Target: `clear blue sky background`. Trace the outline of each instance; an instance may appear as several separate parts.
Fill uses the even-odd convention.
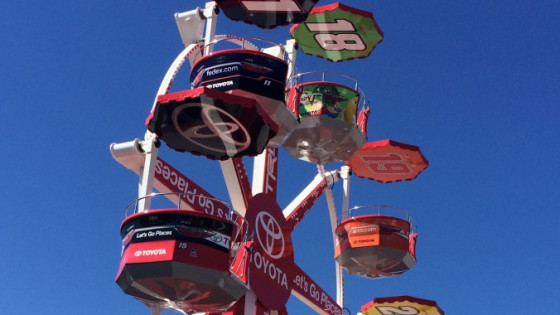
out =
[[[355,315],[361,305],[376,297],[409,295],[436,300],[447,314],[551,314],[560,309],[559,264],[560,145],[558,141],[560,112],[560,2],[554,0],[532,1],[372,1],[346,0],[346,4],[373,11],[386,37],[369,58],[337,64],[298,54],[300,71],[322,70],[337,71],[358,78],[372,105],[368,140],[391,139],[420,146],[431,165],[416,181],[384,185],[356,178],[352,182],[352,205],[380,203],[407,208],[419,225],[418,264],[400,278],[375,280],[345,276],[347,306]],[[172,14],[204,5],[204,1],[3,1],[0,5],[0,145],[0,200],[3,206],[0,215],[0,277],[1,314],[150,314],[142,304],[123,294],[114,281],[120,257],[119,227],[125,205],[136,197],[137,177],[110,158],[108,144],[143,137],[145,120],[162,77],[182,46]],[[331,238],[324,197],[295,231],[296,261],[334,296],[334,268]],[[227,197],[216,162],[163,149],[160,155],[218,197]],[[282,154],[279,205],[285,206],[314,176],[314,166]],[[229,20],[221,15],[217,33],[265,37],[280,43],[289,38],[288,26],[268,31]],[[307,314],[311,311],[291,299],[289,314]],[[340,205],[340,182],[333,189]],[[186,79],[175,84],[187,88]]]

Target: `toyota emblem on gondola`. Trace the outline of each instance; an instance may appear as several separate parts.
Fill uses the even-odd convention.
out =
[[[255,227],[255,231],[256,237],[261,247],[270,257],[274,259],[278,259],[282,257],[284,253],[285,244],[283,234],[280,225],[269,213],[265,212],[260,212],[256,218]]]
[[[184,138],[193,143],[205,149],[221,153],[235,154],[248,148],[251,143],[251,138],[249,133],[245,127],[234,117],[226,111],[213,105],[202,103],[187,103],[176,107],[172,114],[172,121],[177,131],[181,133]],[[184,129],[181,125],[180,118],[183,113],[191,109],[200,108],[201,112],[200,114],[204,124],[200,124]],[[216,142],[217,138],[221,141]]]

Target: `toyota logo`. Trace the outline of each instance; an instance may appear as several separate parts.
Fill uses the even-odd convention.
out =
[[[268,212],[262,211],[257,216],[255,222],[255,230],[258,242],[263,250],[273,259],[279,259],[284,255],[285,243],[284,239],[280,225]]]
[[[242,124],[242,123],[229,113],[224,110],[213,105],[202,103],[190,103],[188,104],[183,104],[175,108],[172,114],[172,121],[177,131],[187,140],[203,148],[220,153],[235,154],[248,148],[251,142],[250,134]],[[180,125],[179,118],[181,113],[187,109],[201,107],[201,118],[204,123],[185,129]],[[212,140],[218,138],[225,148],[217,147],[209,145]]]

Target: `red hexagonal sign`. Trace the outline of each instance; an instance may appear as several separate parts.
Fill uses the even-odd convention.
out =
[[[409,181],[415,179],[422,171],[428,167],[429,163],[420,151],[419,147],[387,139],[379,141],[367,143],[359,150],[347,162],[355,175],[384,183],[388,183],[400,181]]]
[[[279,26],[304,21],[315,4],[319,0],[216,0],[217,3],[227,17],[233,20],[240,21],[256,25],[262,28],[270,29]]]
[[[400,314],[417,315],[444,315],[444,311],[439,307],[435,301],[422,299],[408,296],[398,296],[392,297],[376,298],[372,301],[362,306],[361,310],[364,315],[396,315]]]

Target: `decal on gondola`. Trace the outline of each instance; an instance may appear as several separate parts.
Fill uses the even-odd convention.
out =
[[[358,207],[350,210],[365,209],[370,209],[377,214],[355,215],[343,220],[336,229],[335,256],[336,261],[350,274],[364,276],[369,278],[386,277],[395,277],[411,269],[416,263],[415,250],[417,233],[413,233],[414,227],[411,219],[404,210],[386,206],[374,206],[372,207]],[[378,214],[382,211],[396,212],[400,214],[405,212],[406,220],[398,217]]]
[[[256,25],[262,28],[270,29],[275,27],[292,23],[296,23],[305,20],[308,14],[318,0],[216,0],[217,3],[227,17],[234,20]]]
[[[240,89],[266,97],[282,101],[287,70],[287,64],[282,60],[263,53],[247,50],[233,50],[220,52],[203,58],[197,61],[192,70],[190,76],[192,87],[195,88],[202,86],[211,89],[216,89],[224,91]]]
[[[234,232],[233,221],[195,211],[170,209],[159,209],[132,214],[122,222],[121,231],[124,246],[116,282],[124,292],[137,298],[151,306],[161,308],[170,308],[185,313],[225,310],[235,303],[247,290],[246,286],[230,273],[231,245],[231,238]]]
[[[309,84],[302,87],[302,92],[299,105],[299,118],[311,116],[322,115],[332,118],[345,121],[353,124],[359,99],[359,95],[356,91],[343,87],[338,87],[334,85],[326,84]]]
[[[298,43],[304,53],[324,58],[335,62],[357,58],[364,58],[370,55],[375,46],[383,40],[383,34],[374,18],[372,13],[354,8],[338,3],[334,3],[313,9],[305,21],[292,27],[290,31],[292,36]]]
[[[293,157],[322,165],[329,163],[348,160],[366,142],[366,136],[359,127],[356,118],[359,106],[362,118],[367,105],[364,95],[355,80],[350,77],[331,72],[310,72],[298,74],[290,78],[289,85],[286,95],[287,106],[300,118],[300,124],[286,139],[283,146]],[[352,87],[347,86],[349,82]]]
[[[157,104],[147,120],[147,126],[149,130],[155,133],[170,147],[179,151],[185,151],[215,159],[226,159],[232,157],[247,155],[257,155],[263,151],[267,143],[275,134],[276,125],[258,109],[254,100],[239,96],[229,94],[215,90],[202,87],[196,89],[159,96]]]

